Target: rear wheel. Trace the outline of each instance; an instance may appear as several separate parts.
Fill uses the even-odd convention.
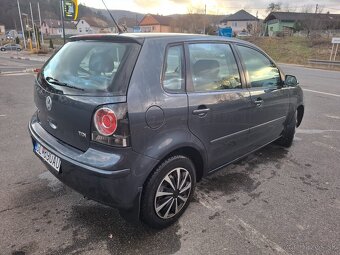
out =
[[[289,147],[292,145],[295,134],[296,127],[297,121],[297,111],[295,111],[294,115],[289,122],[290,123],[287,123],[281,137],[277,140],[276,141],[277,144],[284,147]]]
[[[146,183],[142,198],[141,211],[141,217],[142,221],[151,227],[160,229],[168,226],[172,224],[182,215],[189,204],[193,194],[196,180],[194,164],[185,156],[178,155],[169,158],[162,163],[152,174]]]
[[[0,50],[2,51],[6,51],[6,49],[5,48],[1,48]]]

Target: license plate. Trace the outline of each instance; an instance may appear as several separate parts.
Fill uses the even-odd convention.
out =
[[[38,155],[51,166],[57,171],[59,172],[61,164],[61,162],[60,158],[56,156],[41,145],[39,143],[35,143],[34,148],[34,150],[36,153]]]

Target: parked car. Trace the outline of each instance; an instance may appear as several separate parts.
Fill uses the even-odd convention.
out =
[[[196,183],[206,176],[273,142],[288,147],[292,145],[295,129],[301,123],[304,113],[303,94],[295,76],[285,75],[269,56],[256,46],[247,42],[230,38],[199,35],[155,34],[88,35],[72,37],[70,42],[61,48],[42,68],[35,81],[34,98],[37,109],[29,123],[29,130],[33,143],[33,151],[45,164],[51,173],[64,183],[88,198],[119,209],[122,216],[130,220],[140,219],[149,226],[156,228],[164,228],[175,222],[187,208],[194,192]]]
[[[17,44],[6,44],[2,46],[0,46],[0,51],[21,51],[22,49],[21,45]]]

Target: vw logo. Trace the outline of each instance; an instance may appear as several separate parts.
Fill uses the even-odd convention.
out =
[[[46,99],[46,107],[48,111],[51,111],[52,107],[52,100],[50,96],[47,96]]]

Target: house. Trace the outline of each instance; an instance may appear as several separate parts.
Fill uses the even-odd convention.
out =
[[[167,33],[171,32],[175,32],[176,29],[172,26],[173,22],[173,18],[166,16],[159,15],[147,14],[142,19],[139,24],[140,30],[142,32],[152,32],[159,33],[163,32]]]
[[[268,15],[264,21],[265,23],[265,36],[288,35],[292,35],[295,31],[302,30],[307,30],[308,33],[312,30],[340,29],[340,14],[332,14],[328,13],[322,14],[308,13],[286,12],[273,12]]]
[[[112,32],[112,27],[105,21],[99,18],[95,17],[82,17],[78,22],[76,26],[77,26],[77,30],[79,34],[85,34],[104,33],[108,33]]]
[[[41,27],[41,31],[44,35],[45,36],[60,36],[63,34],[62,27],[63,29],[62,22],[59,20],[51,19],[47,19],[43,21]],[[77,34],[77,30],[75,24],[72,22],[68,21],[64,21],[65,35],[73,35]]]
[[[247,32],[251,34],[255,34],[258,29],[259,25],[259,19],[251,14],[244,10],[240,10],[234,14],[228,16],[220,22],[220,26],[221,28],[230,27],[232,28],[233,32],[237,34],[241,32]]]

